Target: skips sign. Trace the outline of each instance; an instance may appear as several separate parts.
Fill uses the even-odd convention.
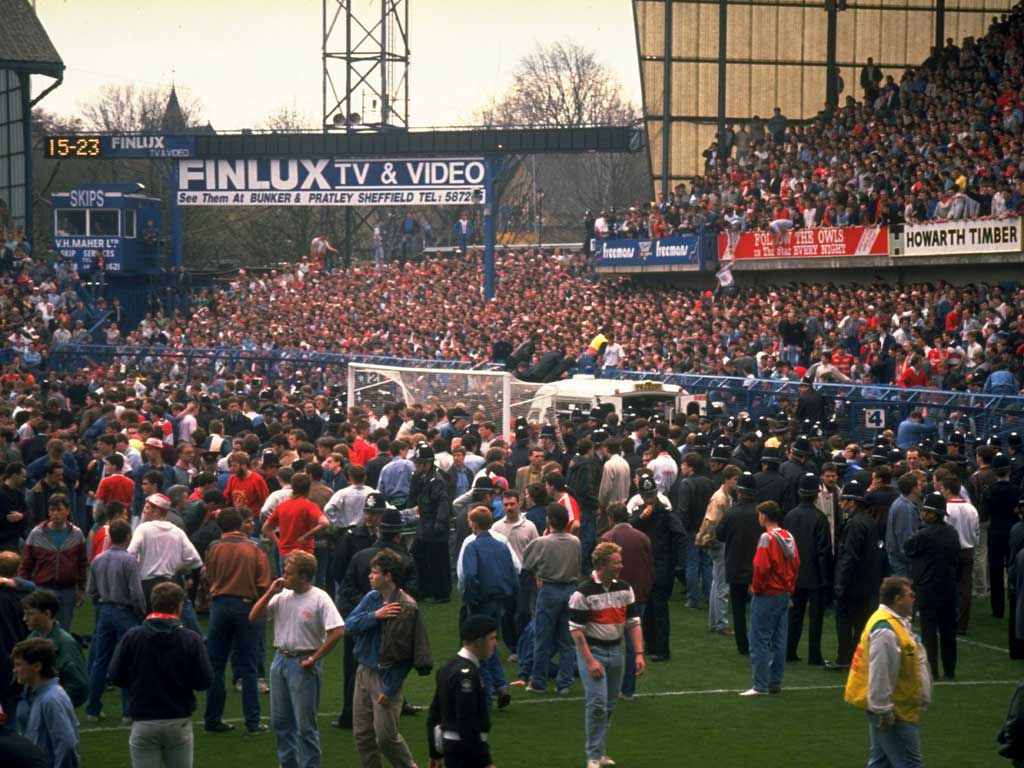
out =
[[[373,160],[309,159],[264,159],[183,159],[179,161],[176,203],[188,206],[307,205],[363,206],[368,205],[465,205],[486,203],[485,184],[487,165],[482,158],[454,158]]]

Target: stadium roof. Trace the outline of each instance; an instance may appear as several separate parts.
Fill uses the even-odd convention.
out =
[[[56,78],[62,78],[65,67],[63,62],[36,14],[27,0],[0,0],[0,19],[4,19],[0,26],[0,69],[46,75]]]

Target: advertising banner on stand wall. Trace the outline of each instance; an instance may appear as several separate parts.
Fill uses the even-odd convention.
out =
[[[187,159],[179,161],[176,204],[192,206],[265,205],[325,205],[348,206],[384,205],[479,205],[487,202],[484,190],[487,166],[483,158],[457,158],[361,160],[327,158],[287,159]]]
[[[599,240],[595,242],[595,268],[628,267],[690,266],[696,269],[700,266],[700,238],[696,235],[684,235],[648,240]]]
[[[1015,218],[963,220],[906,225],[904,229],[904,247],[901,256],[922,256],[1021,252],[1021,218]]]
[[[869,256],[888,256],[888,229],[884,227],[822,227],[786,232],[778,238],[770,231],[749,232],[741,234],[722,234],[719,238],[719,256],[721,260],[740,259],[788,259]]]

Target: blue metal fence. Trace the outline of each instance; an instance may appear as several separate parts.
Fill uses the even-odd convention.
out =
[[[80,370],[88,366],[119,364],[128,372],[168,371],[175,365],[183,382],[195,377],[248,376],[258,379],[284,378],[292,382],[301,377],[307,382],[318,376],[325,384],[344,384],[348,363],[427,368],[437,370],[496,369],[494,364],[473,365],[462,361],[400,358],[386,355],[356,355],[300,350],[248,350],[240,348],[175,348],[154,346],[67,344],[52,350],[48,367],[61,371]],[[976,393],[847,384],[820,384],[815,387],[834,406],[842,432],[863,441],[884,428],[896,429],[912,410],[923,410],[940,425],[939,437],[947,437],[943,421],[951,421],[957,429],[966,430],[982,438],[1024,430],[1024,396],[1001,396]],[[680,386],[692,394],[703,394],[709,403],[721,403],[724,413],[733,416],[745,410],[753,419],[774,414],[799,397],[798,382],[688,374],[668,374],[606,369],[602,375],[612,379],[657,381]]]
[[[1004,438],[1007,432],[1024,430],[1024,396],[1004,396],[930,389],[911,389],[888,386],[844,384],[817,384],[815,389],[831,402],[840,421],[841,431],[863,441],[884,429],[894,429],[913,410],[923,410],[929,418],[939,423],[939,437],[947,438],[943,422],[952,421],[955,429],[969,431],[982,439],[994,434]],[[799,382],[685,374],[666,374],[607,369],[602,375],[613,379],[654,381],[681,386],[691,394],[704,394],[709,402],[721,403],[726,413],[732,415],[745,411],[755,419],[776,414],[788,402],[795,402],[799,394]]]
[[[362,355],[290,349],[266,350],[222,347],[212,348],[195,347],[183,348],[134,345],[66,344],[56,347],[51,353],[47,367],[64,372],[79,370],[89,366],[118,364],[128,371],[148,372],[153,370],[165,372],[176,366],[182,379],[190,382],[194,376],[249,376],[257,378],[311,378],[313,373],[330,383],[344,383],[348,363],[429,368],[440,370],[465,370],[492,366],[476,366],[459,360],[410,359],[384,355]]]

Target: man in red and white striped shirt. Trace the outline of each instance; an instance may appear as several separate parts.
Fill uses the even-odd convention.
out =
[[[585,736],[588,768],[614,764],[604,753],[610,719],[620,692],[624,668],[621,642],[625,631],[629,631],[636,658],[636,675],[644,674],[645,666],[639,612],[631,586],[619,578],[622,568],[621,546],[610,542],[602,542],[593,549],[592,558],[594,570],[590,578],[579,585],[569,600],[569,628],[576,647],[580,677],[585,689]]]

